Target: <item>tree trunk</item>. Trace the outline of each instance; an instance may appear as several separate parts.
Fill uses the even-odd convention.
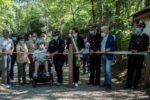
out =
[[[150,6],[150,0],[145,0],[145,7],[146,7]]]
[[[71,3],[71,11],[73,19],[73,25],[76,26],[75,13],[73,9],[73,5]]]
[[[125,3],[125,11],[126,9],[125,13],[126,11],[126,16],[129,17],[130,16],[130,12],[129,8],[130,4],[130,1],[126,2]]]
[[[93,23],[95,23],[95,15],[94,4],[94,0],[91,0],[92,11]]]
[[[102,25],[103,21],[103,12],[102,11],[103,7],[102,3],[103,1],[102,0],[98,0],[98,7],[99,15],[99,19],[100,27]]]
[[[121,6],[121,0],[116,0],[115,4],[116,8],[115,14],[118,16],[120,16]]]
[[[140,3],[140,0],[137,1],[137,6],[136,11],[139,11],[141,1]]]

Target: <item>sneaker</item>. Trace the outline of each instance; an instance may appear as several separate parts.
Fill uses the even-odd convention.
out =
[[[113,88],[112,87],[111,85],[107,85],[106,88],[107,89],[109,90]]]
[[[107,85],[106,84],[102,84],[102,85],[99,86],[101,87],[106,87]]]
[[[6,85],[6,88],[9,89],[13,86],[10,85]]]
[[[79,87],[78,83],[73,84],[76,86],[74,87]]]
[[[133,87],[129,86],[126,86],[122,89],[131,89]]]
[[[49,77],[50,76],[48,71],[47,73],[46,71],[46,76]]]
[[[133,86],[133,90],[136,90],[140,88],[137,86]]]
[[[56,86],[61,86],[63,84],[58,82],[57,81]]]
[[[35,79],[37,77],[37,73],[34,73],[33,76]]]
[[[89,85],[94,85],[94,83],[90,82],[85,84]]]

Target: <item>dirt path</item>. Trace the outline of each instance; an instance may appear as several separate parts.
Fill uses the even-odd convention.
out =
[[[16,81],[18,79],[15,79],[13,88],[9,90],[0,91],[0,100],[126,100],[150,100],[148,96],[146,94],[144,90],[135,90],[137,91],[129,90],[123,90],[122,87],[122,83],[119,82],[114,79],[113,80],[113,89],[111,90],[107,90],[104,88],[97,86],[90,86],[86,85],[86,83],[88,80],[88,74],[84,75],[81,75],[81,81],[79,87],[80,88],[76,88],[68,85],[68,79],[67,75],[68,69],[69,68],[65,67],[64,74],[64,85],[62,86],[55,86],[55,85],[51,87],[45,84],[41,85],[39,85],[35,88],[33,88],[31,84],[23,85],[24,86],[19,86]]]

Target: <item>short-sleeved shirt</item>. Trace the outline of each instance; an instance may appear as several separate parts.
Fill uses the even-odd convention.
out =
[[[24,52],[22,53],[17,55],[17,60],[16,58],[17,62],[18,63],[24,63],[28,62],[28,49],[26,44],[21,45],[19,42],[16,47],[16,51],[19,52]]]
[[[13,49],[14,47],[14,45],[12,39],[8,39],[10,38],[6,39],[4,37],[1,41],[3,42],[0,43],[1,49],[1,50],[4,49],[6,50],[6,52],[10,53],[12,47]]]
[[[36,60],[40,62],[44,62],[48,54],[46,49],[40,50],[38,49],[34,51],[33,54],[33,60]]]
[[[33,53],[37,48],[37,42],[35,42],[32,40],[28,40],[27,42],[27,46],[30,53]]]

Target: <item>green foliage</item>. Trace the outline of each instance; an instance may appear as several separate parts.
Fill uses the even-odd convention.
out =
[[[0,32],[4,29],[8,29],[10,32],[19,34],[24,33],[36,32],[37,33],[45,32],[49,32],[56,28],[60,30],[62,31],[60,32],[68,33],[69,29],[75,26],[81,29],[86,30],[87,30],[88,25],[92,24],[94,22],[98,24],[99,25],[109,25],[111,29],[111,32],[117,36],[118,40],[118,45],[120,50],[126,50],[128,46],[128,42],[130,37],[131,29],[129,25],[130,21],[132,17],[128,17],[131,15],[144,7],[144,3],[147,6],[143,0],[137,2],[137,0],[0,0]]]

